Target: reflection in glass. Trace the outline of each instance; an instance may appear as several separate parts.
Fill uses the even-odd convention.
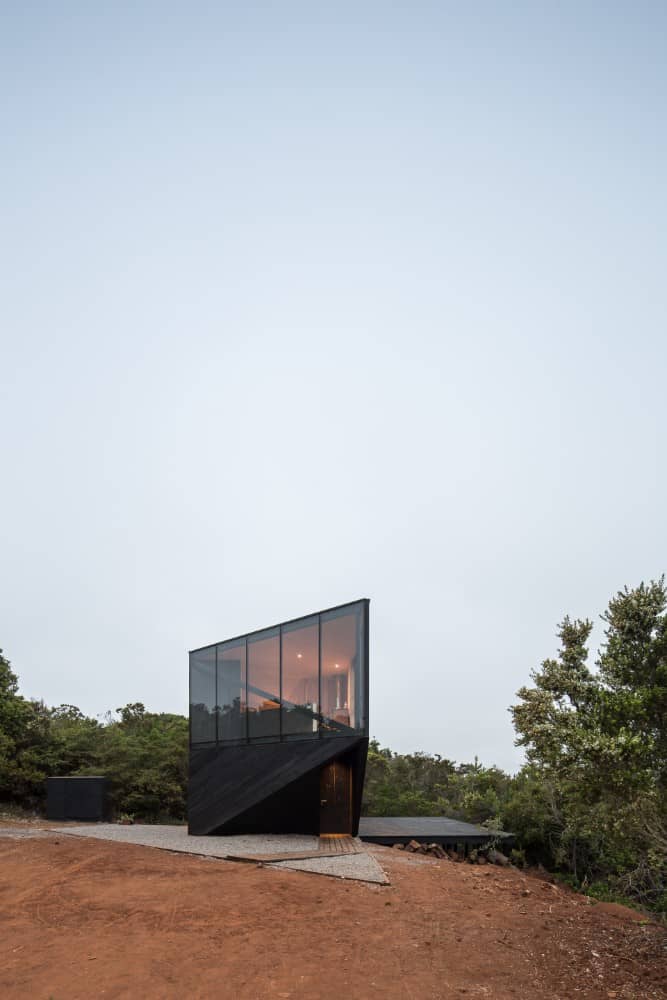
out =
[[[246,738],[246,656],[245,639],[218,645],[218,686],[217,690],[218,706],[218,740],[233,740]]]
[[[191,743],[197,743],[216,741],[216,655],[215,646],[190,653],[190,701]]]
[[[317,615],[282,626],[282,733],[285,738],[296,737],[302,738],[318,736],[318,688],[319,632]]]
[[[248,638],[247,655],[248,687],[248,734],[251,739],[272,738],[280,736],[280,668],[279,664],[280,648],[280,628],[274,628]]]
[[[368,601],[360,601],[199,650],[190,653],[191,735],[193,743],[288,740],[368,734],[367,682]]]
[[[363,648],[363,623],[361,606],[357,605],[321,614],[321,667],[322,735],[327,736],[345,735],[361,727],[364,715],[362,689],[364,672],[362,668]]]

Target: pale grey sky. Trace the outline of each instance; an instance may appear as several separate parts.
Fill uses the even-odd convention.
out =
[[[140,699],[152,710],[187,711],[187,649],[358,597],[371,597],[371,731],[386,745],[513,767],[519,762],[507,709],[531,669],[556,650],[555,626],[564,613],[597,616],[615,589],[660,574],[666,567],[665,487],[666,9],[662,3],[362,3],[350,4],[7,3],[0,16],[2,262],[0,272],[1,641],[27,695],[76,704],[92,715]]]

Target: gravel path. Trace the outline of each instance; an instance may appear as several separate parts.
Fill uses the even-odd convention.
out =
[[[12,839],[23,839],[44,837],[50,835],[50,831],[38,828],[27,826],[19,826],[15,827],[7,826],[0,826],[0,838],[6,837]]]
[[[317,856],[319,847],[319,838],[314,836],[288,835],[189,836],[186,826],[142,824],[129,825],[109,824],[90,824],[83,826],[70,826],[57,829],[59,833],[114,841],[221,858],[288,853],[305,853],[311,851]]]
[[[387,879],[378,862],[366,852],[365,845],[356,838],[353,842],[358,853],[322,856],[321,841],[317,836],[296,835],[189,836],[185,826],[149,825],[90,824],[83,826],[69,826],[55,829],[51,832],[72,836],[93,838],[224,859],[245,858],[267,856],[266,867],[280,867],[378,883],[386,883]],[[277,857],[297,854],[299,859],[283,860],[272,860]]]
[[[328,857],[275,862],[267,867],[288,869],[381,884],[388,884],[389,880],[375,858],[364,852],[359,854],[349,855],[336,855]]]

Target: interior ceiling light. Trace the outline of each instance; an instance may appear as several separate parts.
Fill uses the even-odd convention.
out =
[[[337,662],[335,665],[336,670],[337,668],[338,670],[340,665]]]
[[[302,653],[297,653],[297,658],[301,659],[302,657]]]

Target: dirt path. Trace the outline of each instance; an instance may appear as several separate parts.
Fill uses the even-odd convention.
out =
[[[29,997],[38,1000],[102,997],[342,1000],[429,1000],[470,997],[570,1000],[582,998],[667,998],[667,939],[661,927],[640,923],[632,912],[612,905],[591,905],[586,899],[520,872],[427,860],[379,847],[375,853],[393,882],[388,888],[238,863],[189,857],[146,848],[48,834],[38,839],[6,839],[0,834],[0,995],[6,1000]]]

